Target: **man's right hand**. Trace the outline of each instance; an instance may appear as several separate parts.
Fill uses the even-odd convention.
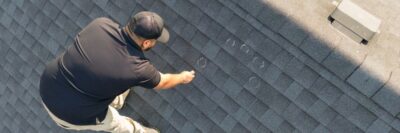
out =
[[[189,83],[194,79],[195,75],[195,71],[191,70],[193,71],[182,71],[180,74],[180,75],[182,79],[182,83],[185,84]]]
[[[182,71],[181,73],[177,74],[166,74],[160,73],[161,75],[161,79],[159,83],[155,88],[158,90],[166,89],[174,87],[179,84],[185,84],[189,83],[193,80],[195,76],[195,72],[193,70],[191,71]]]

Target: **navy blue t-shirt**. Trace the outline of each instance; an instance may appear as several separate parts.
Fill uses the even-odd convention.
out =
[[[108,109],[108,105],[114,100],[114,98],[133,86],[141,86],[147,88],[153,88],[158,85],[160,78],[160,72],[154,67],[153,67],[140,49],[128,35],[120,28],[118,24],[107,18],[99,18],[94,20],[78,33],[72,46],[68,48],[65,52],[55,59],[48,63],[41,77],[40,84],[40,94],[44,103],[52,113],[63,120],[76,125],[91,125],[96,124],[96,119],[100,121],[104,119]]]

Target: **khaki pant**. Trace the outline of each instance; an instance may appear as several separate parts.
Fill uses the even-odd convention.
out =
[[[123,106],[124,102],[125,99],[129,92],[129,90],[116,97],[112,104],[108,107],[108,110],[105,119],[97,124],[98,125],[77,125],[71,124],[63,120],[62,120],[49,111],[47,107],[43,104],[46,110],[50,116],[57,124],[58,125],[63,128],[73,130],[84,130],[103,131],[115,133],[143,133],[144,129],[142,125],[128,117],[122,116],[118,113],[118,111],[113,107],[115,107],[119,108]]]

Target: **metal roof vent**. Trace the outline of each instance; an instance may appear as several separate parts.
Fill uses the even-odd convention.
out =
[[[359,43],[367,44],[370,39],[378,32],[379,27],[381,23],[381,20],[376,17],[372,15],[349,0],[343,0],[342,2],[338,4],[337,8],[334,11],[329,17],[329,19],[332,23],[333,26],[343,33],[348,36],[355,41]]]

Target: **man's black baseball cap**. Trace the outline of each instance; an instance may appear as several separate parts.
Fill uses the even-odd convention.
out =
[[[142,11],[133,16],[127,26],[128,28],[128,32],[129,32],[133,33],[138,36],[147,39],[155,39],[160,42],[163,43],[167,43],[169,39],[169,33],[165,27],[164,26],[164,22],[162,18],[157,14],[153,12],[146,11]]]

